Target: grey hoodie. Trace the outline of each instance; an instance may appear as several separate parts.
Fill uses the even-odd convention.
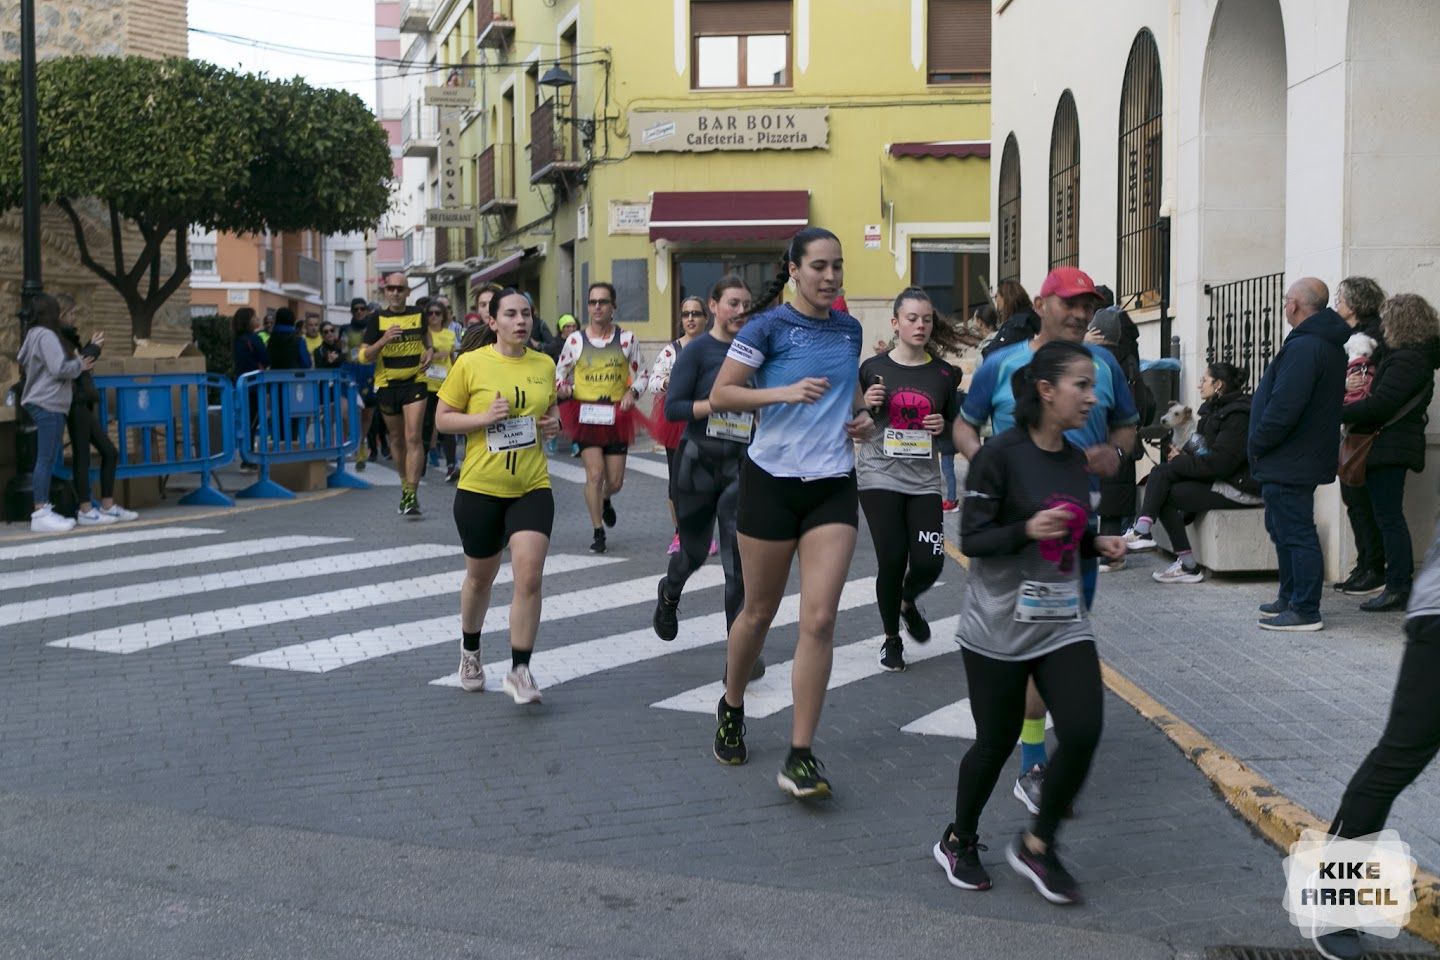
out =
[[[49,329],[37,326],[32,328],[26,336],[18,355],[18,360],[25,372],[25,385],[21,404],[34,404],[45,410],[66,415],[71,407],[74,381],[83,371],[80,355],[67,359],[64,345],[58,335]]]

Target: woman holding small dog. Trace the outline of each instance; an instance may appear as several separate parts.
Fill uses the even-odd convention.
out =
[[[1210,363],[1200,381],[1201,404],[1198,427],[1181,449],[1171,448],[1171,457],[1150,472],[1139,517],[1124,539],[1130,551],[1153,550],[1157,545],[1150,532],[1158,518],[1176,551],[1176,560],[1167,569],[1151,574],[1156,583],[1194,584],[1204,580],[1186,535],[1186,523],[1197,514],[1212,510],[1259,506],[1260,487],[1249,473],[1247,454],[1251,396],[1244,391],[1246,372],[1230,363]]]
[[[1368,395],[1376,367],[1384,359],[1385,343],[1379,311],[1386,295],[1377,282],[1369,277],[1351,275],[1338,285],[1334,302],[1335,310],[1354,332],[1351,342],[1358,336],[1368,337],[1376,345],[1357,371],[1347,365],[1346,404]],[[1381,591],[1385,583],[1385,558],[1381,531],[1377,523],[1369,494],[1365,486],[1350,486],[1342,484],[1340,490],[1352,530],[1357,552],[1355,566],[1344,580],[1333,585],[1337,591],[1354,596],[1371,596]],[[1351,353],[1347,340],[1347,356]]]
[[[1343,406],[1341,419],[1351,434],[1376,434],[1365,463],[1365,485],[1376,524],[1380,530],[1384,561],[1384,591],[1361,604],[1360,609],[1371,613],[1403,609],[1409,597],[1413,572],[1413,547],[1403,509],[1406,470],[1420,472],[1424,469],[1426,412],[1434,393],[1434,371],[1440,368],[1440,319],[1426,299],[1414,294],[1396,294],[1384,302],[1380,309],[1386,353],[1375,371],[1368,396]]]

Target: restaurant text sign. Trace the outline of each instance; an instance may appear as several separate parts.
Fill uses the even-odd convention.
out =
[[[638,152],[693,152],[826,149],[828,145],[828,108],[753,108],[671,111],[630,111],[629,124],[632,150]]]

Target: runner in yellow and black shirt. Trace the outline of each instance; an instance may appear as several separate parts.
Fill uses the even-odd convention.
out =
[[[529,299],[511,288],[492,298],[486,335],[467,334],[465,348],[478,339],[480,345],[461,354],[440,390],[436,424],[441,431],[467,435],[466,451],[454,503],[454,517],[466,557],[466,574],[461,593],[462,657],[459,670],[460,687],[471,692],[484,690],[485,679],[479,644],[491,587],[500,567],[502,550],[509,545],[514,587],[509,615],[512,667],[502,686],[517,704],[538,703],[542,696],[528,668],[541,614],[541,577],[553,524],[554,504],[542,441],[558,434],[554,361],[544,354],[525,347],[534,321]]]
[[[384,278],[382,289],[388,307],[370,317],[363,339],[362,362],[375,364],[374,379],[380,411],[384,419],[403,489],[398,513],[417,519],[420,515],[417,490],[425,455],[422,437],[428,391],[423,373],[431,358],[429,336],[420,309],[408,306],[409,284],[404,274],[392,273]]]

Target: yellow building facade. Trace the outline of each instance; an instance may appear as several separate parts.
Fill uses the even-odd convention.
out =
[[[441,141],[435,160],[437,203],[449,208],[432,222],[473,222],[473,229],[437,229],[436,284],[458,299],[489,280],[529,291],[543,319],[582,313],[586,284],[605,279],[619,288],[617,320],[653,343],[675,336],[679,302],[734,269],[757,290],[775,275],[789,238],[808,222],[834,231],[845,249],[847,303],[874,333],[888,332],[889,301],[907,285],[925,286],[945,312],[964,314],[986,300],[989,265],[989,9],[983,0],[743,0],[457,0],[429,16],[444,80],[471,93],[468,107],[434,108]]]

